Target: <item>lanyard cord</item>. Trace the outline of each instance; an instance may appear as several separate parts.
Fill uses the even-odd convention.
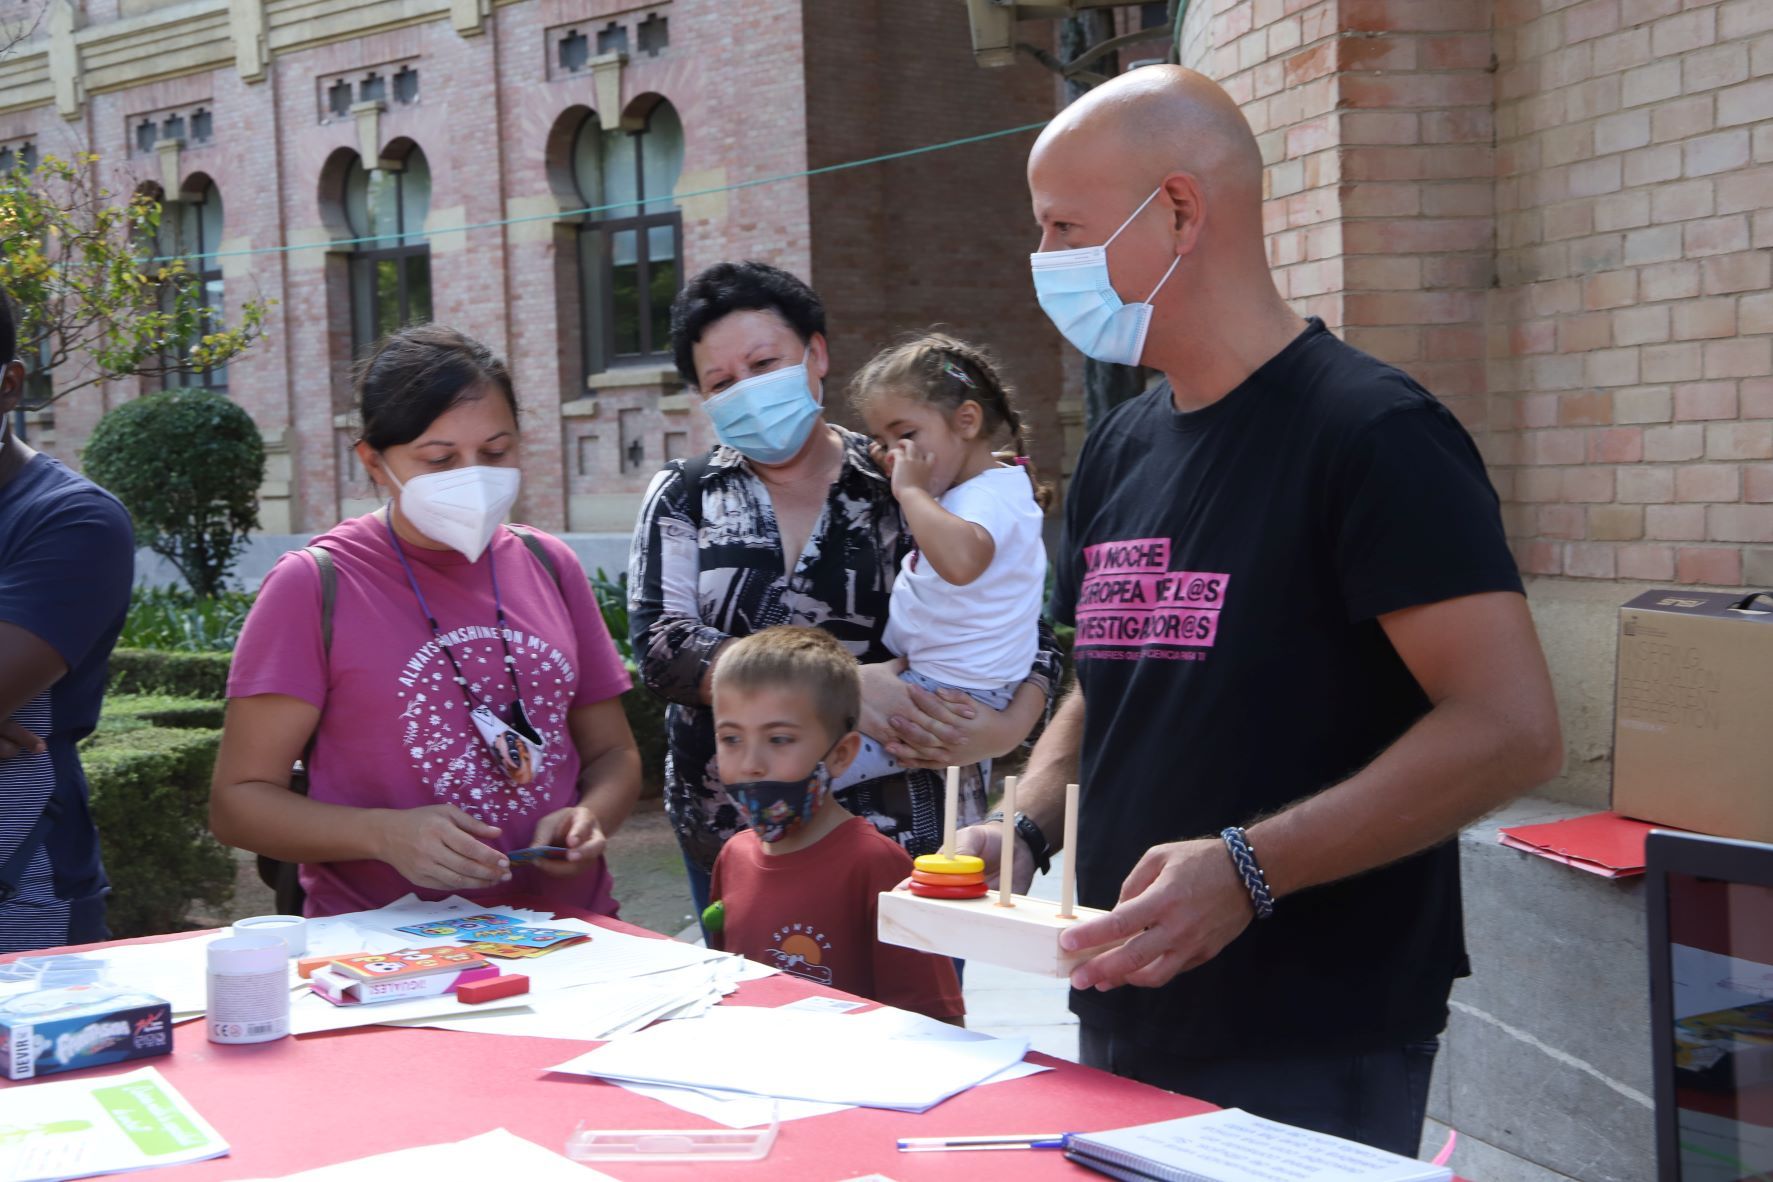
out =
[[[467,681],[451,647],[443,641],[438,623],[430,609],[392,526],[391,509],[384,519],[392,546],[404,569],[410,585],[431,630],[435,642],[442,649],[452,668],[455,682],[471,711],[476,705],[470,693]],[[492,549],[489,545],[487,552],[493,592],[498,633],[504,652],[504,664],[515,695],[514,700],[521,712],[522,692],[515,674],[515,660],[508,641],[508,628],[503,611],[496,571],[496,560]]]

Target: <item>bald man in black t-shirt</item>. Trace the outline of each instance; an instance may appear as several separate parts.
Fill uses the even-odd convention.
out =
[[[1029,158],[1029,181],[1042,239],[1032,267],[1040,304],[1072,344],[1097,359],[1157,368],[1167,380],[1108,415],[1089,435],[1067,498],[1053,612],[1076,627],[1078,684],[1036,746],[1019,794],[1030,820],[1018,847],[1057,837],[1065,782],[1084,785],[1076,858],[1082,902],[1113,911],[1068,931],[1067,948],[1127,941],[1082,963],[1072,978],[1085,1062],[1216,1102],[1414,1155],[1451,981],[1466,972],[1455,839],[1459,828],[1556,774],[1562,749],[1550,681],[1483,463],[1464,427],[1418,383],[1296,314],[1275,290],[1264,249],[1259,151],[1238,109],[1217,85],[1181,67],[1145,67],[1097,88],[1050,123]],[[967,829],[961,841],[997,867],[997,828]]]

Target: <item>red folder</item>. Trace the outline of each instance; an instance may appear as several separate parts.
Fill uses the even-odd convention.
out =
[[[1556,822],[1508,828],[1499,831],[1499,841],[1506,846],[1568,865],[1579,870],[1609,878],[1619,878],[1643,873],[1645,868],[1645,838],[1652,829],[1668,828],[1624,817],[1611,811]]]

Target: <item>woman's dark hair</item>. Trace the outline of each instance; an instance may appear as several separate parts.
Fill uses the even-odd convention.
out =
[[[406,327],[382,339],[355,372],[362,440],[378,451],[416,440],[440,415],[490,386],[504,396],[515,419],[519,412],[507,364],[485,345],[452,328],[434,323]]]
[[[1037,503],[1044,512],[1051,508],[1054,490],[1040,480],[1028,456],[1027,433],[1013,403],[1013,392],[1001,376],[990,352],[947,334],[935,331],[912,335],[881,351],[853,378],[849,388],[850,402],[860,411],[876,393],[891,390],[937,407],[947,417],[969,400],[982,408],[986,437],[1007,429],[1012,449],[1012,459],[1027,471]]]
[[[699,387],[699,378],[693,355],[693,346],[700,341],[707,328],[735,311],[766,310],[779,314],[804,342],[826,331],[825,311],[819,297],[803,280],[779,268],[756,261],[715,263],[693,277],[672,303],[670,322],[672,347],[677,371],[688,384]]]

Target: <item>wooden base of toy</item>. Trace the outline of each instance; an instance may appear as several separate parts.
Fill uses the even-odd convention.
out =
[[[1079,906],[1073,918],[1060,918],[1058,902],[1013,895],[1014,907],[998,907],[996,892],[982,899],[948,900],[915,896],[906,891],[881,892],[878,904],[877,936],[882,942],[1053,977],[1067,977],[1078,964],[1113,944],[1075,952],[1061,950],[1058,936],[1066,928],[1082,920],[1104,915],[1105,911]]]

